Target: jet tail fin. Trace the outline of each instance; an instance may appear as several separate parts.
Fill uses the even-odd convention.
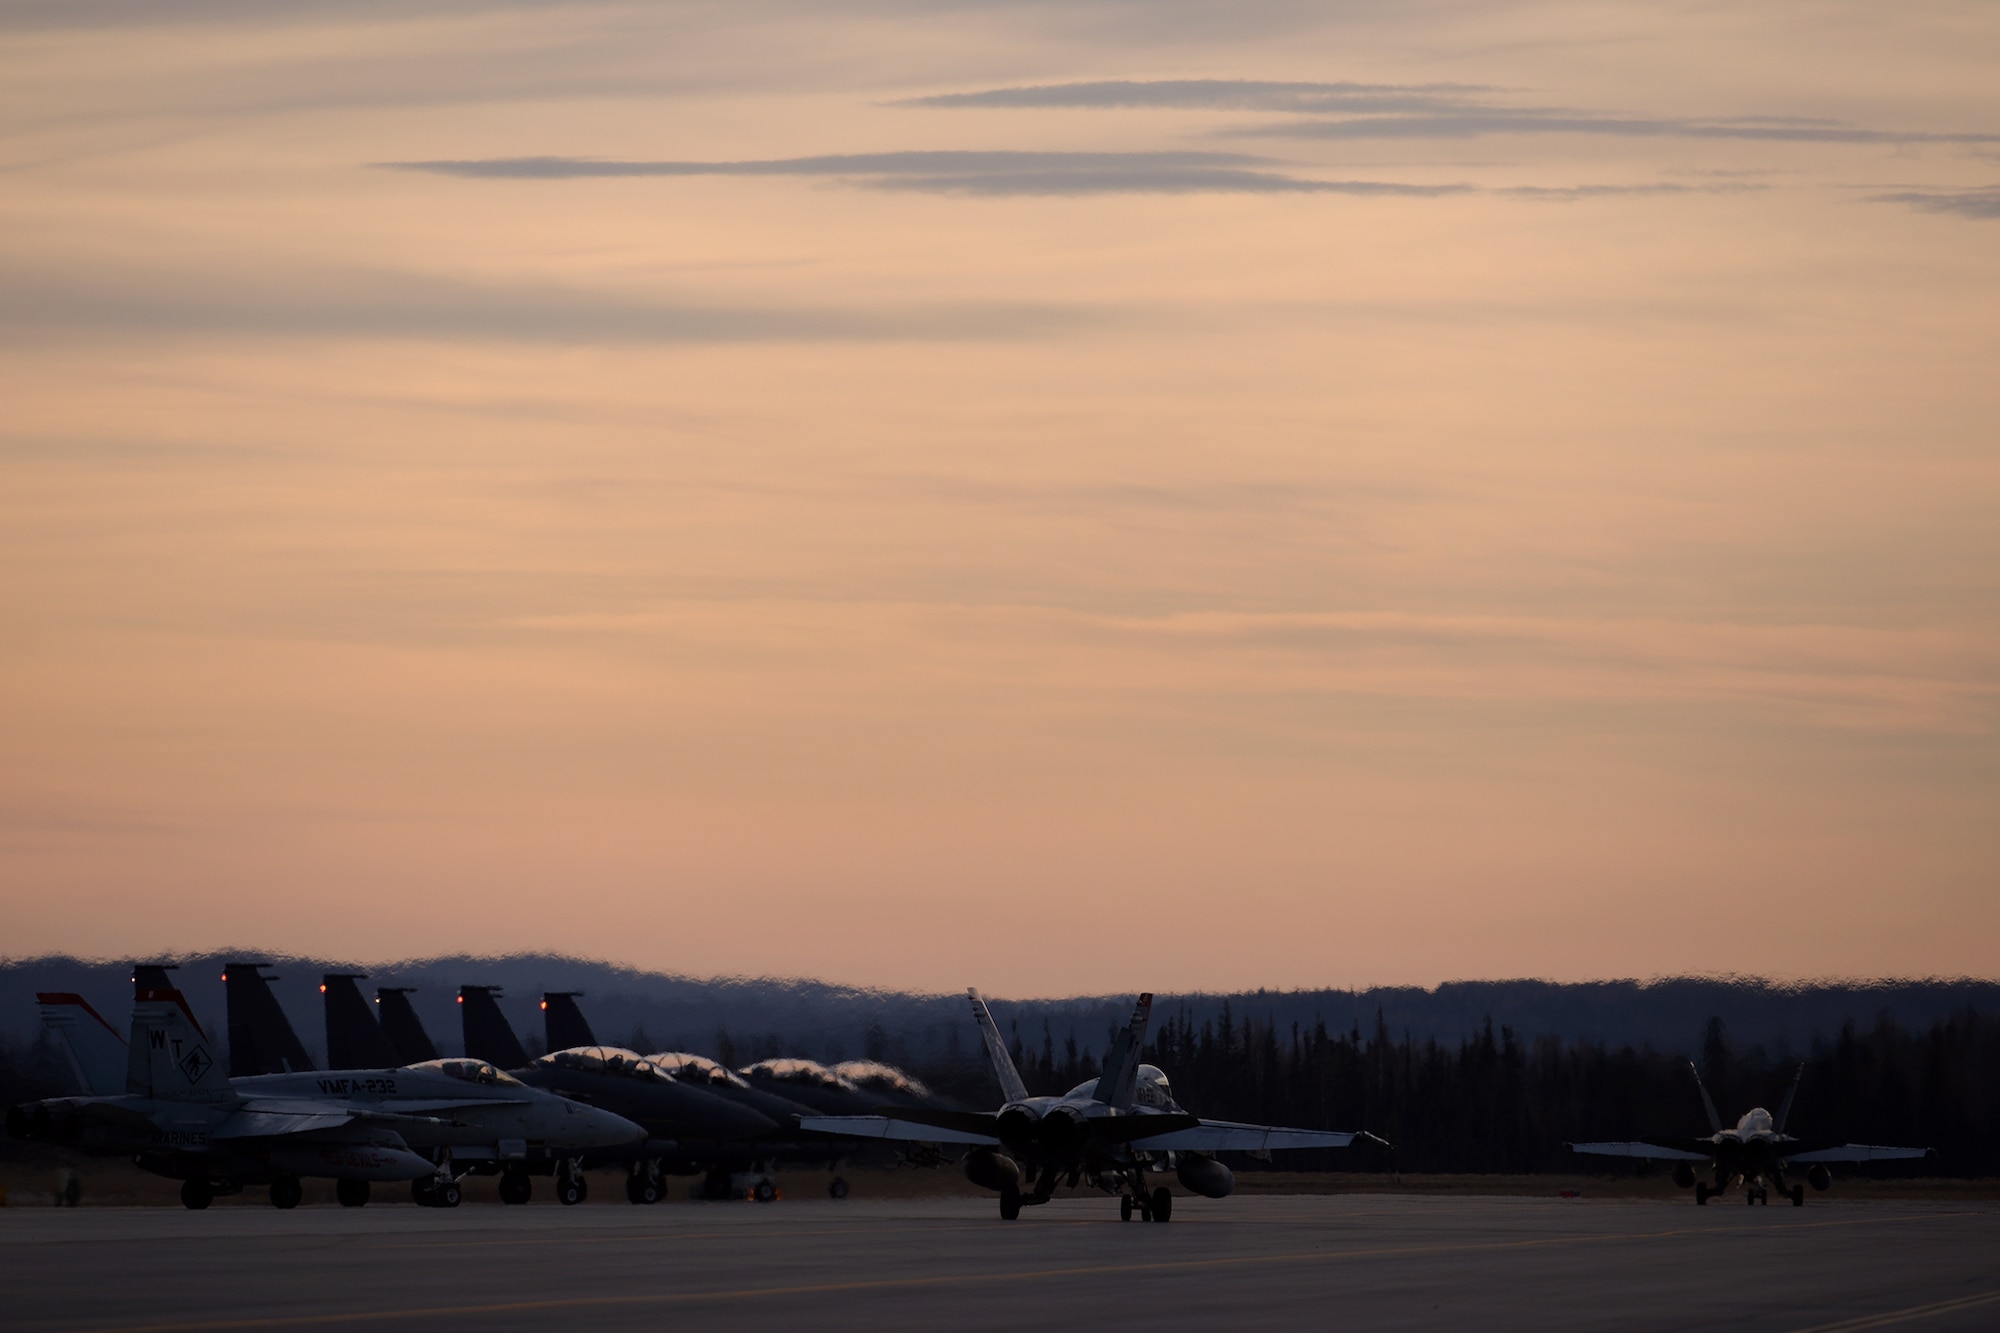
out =
[[[459,992],[465,1053],[470,1058],[484,1061],[504,1070],[520,1069],[529,1065],[529,1059],[519,1039],[497,1004],[498,986],[461,986]]]
[[[1093,1100],[1121,1109],[1129,1108],[1134,1099],[1140,1051],[1143,1047],[1149,1026],[1153,997],[1150,992],[1140,996],[1127,1027],[1119,1033],[1105,1062],[1104,1069],[1093,1095]]]
[[[271,989],[262,969],[268,965],[252,961],[229,961],[223,973],[229,1043],[229,1076],[236,1077],[312,1070],[316,1068]]]
[[[582,992],[544,992],[542,999],[546,1045],[550,1052],[600,1044],[576,1002]]]
[[[382,1069],[402,1064],[357,984],[367,974],[357,973],[327,973],[322,983],[329,1069]]]
[[[1029,1095],[986,1004],[975,989],[969,988],[968,992],[975,1020],[979,1028],[994,1073],[1001,1087],[1005,1102],[1012,1103],[1025,1100]]]
[[[43,1026],[54,1035],[64,1051],[82,1093],[88,1096],[113,1095],[123,1090],[129,1070],[128,1042],[80,995],[67,992],[46,992],[37,994]]]
[[[139,989],[133,1012],[127,1081],[128,1091],[157,1099],[175,1101],[220,1102],[231,1096],[226,1075],[212,1053],[208,1039],[194,1019],[182,993],[175,988]]]
[[[1782,1134],[1791,1109],[1805,1068],[1805,1062],[1801,1061],[1792,1084],[1787,1092],[1774,1121],[1774,1130]]]
[[[408,998],[411,987],[377,988],[376,999],[382,1031],[395,1051],[395,1064],[410,1065],[438,1059],[439,1053]]]
[[[1719,1133],[1723,1128],[1721,1120],[1714,1103],[1700,1076],[1698,1068],[1690,1060],[1690,1068],[1693,1073],[1702,1102],[1713,1132]]]

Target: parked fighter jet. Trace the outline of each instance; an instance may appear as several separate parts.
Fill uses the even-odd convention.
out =
[[[301,1201],[300,1176],[334,1177],[342,1204],[365,1204],[372,1180],[410,1180],[417,1201],[451,1207],[458,1202],[461,1163],[560,1157],[641,1137],[639,1128],[617,1116],[525,1087],[478,1061],[459,1060],[345,1076],[305,1072],[226,1079],[179,990],[142,988],[134,1008],[124,1092],[47,1100],[9,1108],[5,1121],[9,1136],[65,1144],[95,1155],[128,1156],[145,1169],[183,1181],[182,1202],[191,1209],[205,1208],[216,1194],[234,1192],[249,1182],[268,1182],[271,1203],[287,1209]],[[49,996],[44,1005],[75,1012],[61,997]]]
[[[776,1122],[752,1108],[681,1083],[634,1051],[595,1044],[554,1051],[531,1061],[495,1001],[495,988],[466,986],[459,992],[467,1054],[491,1060],[519,1058],[521,1063],[510,1072],[521,1081],[572,1100],[609,1110],[643,1127],[643,1139],[584,1156],[578,1166],[622,1161],[627,1167],[626,1194],[631,1203],[654,1203],[664,1197],[666,1174],[695,1172],[730,1145],[766,1138],[777,1130]],[[566,1204],[580,1203],[587,1195],[586,1179],[577,1168],[558,1172],[557,1197]],[[557,1023],[568,1023],[568,1035],[592,1036],[572,1002],[568,1016],[558,1011]],[[559,1002],[573,1000],[573,995],[551,994]]]
[[[381,1068],[436,1058],[435,1051],[406,1060],[400,1058],[395,1046],[384,1032],[356,983],[367,975],[362,973],[327,973],[320,987],[323,998],[329,1069]]]
[[[1153,996],[1141,995],[1128,1027],[1117,1038],[1100,1077],[1059,1096],[1029,1096],[984,1001],[971,990],[972,1011],[1006,1100],[998,1111],[984,1113],[885,1105],[873,1115],[808,1117],[801,1122],[805,1129],[882,1139],[970,1145],[963,1169],[975,1184],[999,1192],[1001,1218],[1014,1221],[1023,1205],[1046,1203],[1060,1182],[1073,1187],[1081,1180],[1107,1192],[1121,1192],[1121,1218],[1168,1222],[1174,1198],[1166,1186],[1145,1190],[1145,1171],[1173,1169],[1184,1188],[1217,1199],[1233,1191],[1233,1173],[1212,1154],[1224,1151],[1267,1152],[1281,1150],[1346,1147],[1358,1137],[1381,1143],[1368,1134],[1291,1129],[1201,1120],[1175,1103],[1165,1073],[1140,1061]],[[1028,1177],[1035,1177],[1032,1193],[1022,1192]]]
[[[1697,1206],[1724,1193],[1740,1180],[1746,1186],[1746,1204],[1767,1204],[1772,1185],[1796,1207],[1804,1205],[1804,1185],[1786,1184],[1788,1167],[1805,1165],[1806,1178],[1817,1191],[1829,1189],[1832,1179],[1828,1163],[1918,1159],[1931,1155],[1932,1149],[1848,1144],[1818,1146],[1785,1133],[1785,1126],[1805,1067],[1803,1061],[1775,1117],[1761,1106],[1746,1112],[1733,1129],[1724,1129],[1714,1103],[1694,1066],[1690,1064],[1713,1133],[1707,1137],[1629,1142],[1572,1143],[1566,1146],[1578,1154],[1674,1162],[1673,1179],[1682,1188],[1694,1187]],[[1714,1187],[1696,1180],[1700,1163],[1713,1169]]]
[[[309,1071],[316,1068],[267,983],[278,978],[264,977],[265,962],[230,960],[221,975],[225,986],[230,1077]]]
[[[415,1064],[439,1058],[439,1052],[425,1030],[408,997],[415,987],[397,987],[377,989],[376,1000],[382,1031],[396,1051],[398,1062],[405,1064]]]

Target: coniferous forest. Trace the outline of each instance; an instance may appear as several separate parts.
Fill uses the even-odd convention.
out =
[[[1234,1019],[1226,1008],[1219,1020],[1194,1025],[1184,1013],[1157,1014],[1145,1059],[1166,1071],[1180,1103],[1207,1118],[1373,1132],[1394,1149],[1287,1155],[1278,1165],[1295,1169],[1477,1173],[1598,1172],[1622,1168],[1573,1157],[1564,1143],[1704,1134],[1709,1130],[1687,1054],[1546,1037],[1526,1042],[1491,1026],[1456,1044],[1400,1038],[1379,1023],[1373,1031],[1274,1026]],[[1806,1139],[1933,1147],[1939,1156],[1921,1169],[1950,1177],[2000,1175],[2000,1021],[1968,1010],[1912,1032],[1885,1020],[1865,1029],[1851,1023],[1810,1050],[1787,1129]],[[1799,1068],[1796,1061],[1777,1062],[1759,1048],[1737,1050],[1719,1020],[1710,1023],[1702,1049],[1692,1055],[1726,1125],[1755,1105],[1777,1112]],[[1015,1033],[1015,1054],[1031,1092],[1061,1092],[1095,1075],[1102,1057],[1066,1044],[1028,1040]],[[937,1069],[931,1075],[982,1105],[995,1095],[959,1070]],[[1872,1169],[1907,1174],[1918,1163]]]

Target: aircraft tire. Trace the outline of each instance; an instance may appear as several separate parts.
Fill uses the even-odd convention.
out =
[[[650,1205],[660,1201],[663,1195],[663,1186],[647,1174],[642,1173],[628,1176],[626,1184],[626,1192],[629,1202],[635,1205]]]
[[[500,1179],[498,1189],[499,1195],[504,1205],[525,1205],[532,1199],[532,1180],[523,1172],[505,1172]]]
[[[341,1179],[336,1182],[336,1198],[341,1206],[351,1208],[365,1206],[370,1198],[370,1184],[367,1180]]]
[[[774,1202],[778,1196],[778,1192],[774,1182],[767,1178],[758,1180],[752,1191],[752,1196],[756,1202],[763,1203]]]
[[[436,1206],[444,1208],[455,1208],[461,1203],[461,1189],[456,1181],[445,1181],[435,1189]]]
[[[556,1189],[558,1201],[566,1206],[573,1206],[582,1203],[587,1197],[588,1192],[586,1183],[582,1176],[577,1175],[559,1179]]]
[[[1000,1193],[999,1211],[1001,1219],[1007,1221],[1014,1221],[1019,1218],[1021,1207],[1021,1195],[1018,1187],[1010,1183],[1003,1186]]]
[[[269,1198],[272,1205],[281,1210],[288,1210],[294,1208],[301,1202],[303,1193],[302,1187],[297,1177],[289,1175],[281,1175],[274,1178],[269,1187]]]
[[[1152,1197],[1151,1220],[1157,1223],[1166,1223],[1171,1220],[1173,1205],[1173,1197],[1167,1187],[1161,1186],[1154,1190]]]
[[[1804,1202],[1804,1185],[1794,1185],[1790,1192],[1791,1201],[1794,1207],[1802,1207]]]
[[[435,1181],[425,1178],[411,1180],[411,1200],[419,1206],[435,1206],[434,1191]]]
[[[830,1183],[828,1189],[829,1197],[838,1200],[844,1199],[848,1196],[850,1188],[849,1183],[844,1178],[836,1177]]]
[[[1121,1197],[1120,1204],[1120,1211],[1121,1221],[1128,1222],[1132,1220],[1134,1205],[1132,1197],[1128,1194]]]
[[[1695,1186],[1695,1202],[1697,1206],[1705,1206],[1710,1198],[1710,1190],[1705,1183],[1697,1182]]]
[[[213,1199],[213,1189],[206,1180],[190,1179],[183,1182],[180,1192],[181,1201],[186,1209],[193,1210],[201,1210],[209,1207]]]

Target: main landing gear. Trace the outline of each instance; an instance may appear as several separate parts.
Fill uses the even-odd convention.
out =
[[[454,1208],[460,1205],[462,1194],[458,1182],[449,1178],[430,1177],[411,1181],[412,1200],[420,1206],[444,1208]]]
[[[190,1179],[183,1182],[180,1192],[180,1197],[184,1207],[190,1210],[202,1210],[210,1206],[215,1193],[206,1179]]]
[[[1141,1187],[1134,1192],[1123,1195],[1120,1200],[1120,1220],[1130,1222],[1136,1210],[1142,1220],[1163,1223],[1171,1221],[1173,1206],[1173,1196],[1166,1186],[1156,1187],[1149,1195]]]
[[[269,1186],[269,1199],[273,1206],[282,1210],[288,1210],[296,1207],[302,1200],[303,1192],[301,1184],[296,1176],[286,1175],[279,1175],[272,1180]]]
[[[648,1205],[660,1202],[665,1195],[665,1185],[663,1176],[656,1163],[636,1162],[628,1175],[625,1188],[628,1201],[635,1205]]]

